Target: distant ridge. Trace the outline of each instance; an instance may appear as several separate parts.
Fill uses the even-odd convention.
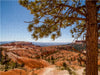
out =
[[[42,46],[48,46],[61,45],[65,45],[70,43],[64,42],[32,42],[32,44]]]
[[[70,43],[64,42],[32,42],[33,45],[40,46],[48,46],[61,45],[65,45]],[[1,43],[0,41],[0,45],[9,43],[16,42],[20,42],[18,41],[2,41]],[[26,41],[25,40],[25,42],[26,42]]]
[[[0,45],[3,44],[12,43],[13,42],[17,42],[15,41],[2,41],[1,43],[0,41]]]

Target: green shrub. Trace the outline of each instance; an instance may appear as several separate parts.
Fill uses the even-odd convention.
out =
[[[63,66],[66,70],[67,66],[67,65],[64,61]]]
[[[23,63],[22,62],[21,67],[24,67],[25,64]]]

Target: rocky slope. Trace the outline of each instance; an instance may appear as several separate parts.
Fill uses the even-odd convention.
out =
[[[25,74],[28,73],[28,75],[33,75],[31,74],[36,75],[34,74],[41,75],[50,75],[48,74],[53,75],[70,75],[70,73],[73,73],[73,75],[81,75],[83,72],[85,65],[85,61],[86,57],[85,56],[82,52],[83,51],[79,51],[75,49],[73,51],[73,47],[70,45],[65,45],[53,46],[43,47],[32,45],[32,43],[26,42],[13,42],[13,43],[1,45],[0,47],[5,48],[7,49],[2,51],[2,55],[4,56],[8,55],[8,57],[12,60],[10,61],[16,62],[20,64],[24,64],[24,69],[16,69],[10,70],[6,72],[0,71],[1,75],[7,75],[8,72],[8,75],[11,73],[9,72],[15,73],[15,72],[17,73],[12,75],[18,75],[20,74],[20,70],[23,74],[23,75],[27,75]],[[100,65],[100,59],[98,62],[98,65]],[[100,58],[100,53],[98,58],[99,60]]]

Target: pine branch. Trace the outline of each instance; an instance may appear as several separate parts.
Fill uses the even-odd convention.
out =
[[[71,9],[73,9],[73,11],[75,11],[80,14],[84,16],[86,16],[86,14],[80,11],[79,8],[76,8],[69,5],[60,4],[56,4],[59,5],[57,7],[61,6],[68,7]],[[80,8],[81,8],[81,7],[80,6]]]
[[[99,11],[100,7],[100,5],[98,6],[97,7],[97,11]]]
[[[82,7],[82,9],[87,7],[85,6],[87,5],[85,5],[77,7],[77,9],[81,9]]]
[[[73,49],[76,53],[77,52],[86,56],[86,54],[81,52],[81,51],[78,50],[72,47],[72,51]]]
[[[66,19],[70,19],[79,20],[87,20],[85,18],[73,17],[69,17]]]
[[[74,17],[65,17],[67,19],[79,20],[85,20],[86,22],[86,18]],[[63,16],[53,16],[55,17],[59,17],[64,18]]]

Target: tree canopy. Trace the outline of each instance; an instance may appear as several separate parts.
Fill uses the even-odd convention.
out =
[[[19,0],[19,3],[23,6],[29,10],[30,10],[30,13],[34,16],[32,21],[28,22],[24,21],[27,23],[30,23],[28,27],[29,32],[32,32],[32,36],[37,40],[39,38],[48,37],[50,35],[53,40],[58,37],[61,36],[61,28],[65,28],[71,26],[72,26],[72,29],[69,31],[72,33],[72,37],[77,38],[81,36],[82,34],[86,32],[86,7],[85,0],[84,1],[82,0],[36,0],[32,1],[26,0]],[[98,16],[97,18],[98,24],[99,26],[100,20],[100,1],[98,0],[97,5],[97,16]]]
[[[19,3],[26,8],[31,11],[31,14],[33,14],[33,20],[29,22],[25,22],[28,23],[30,23],[28,27],[28,30],[33,33],[32,34],[33,38],[35,38],[37,40],[39,38],[48,37],[50,35],[53,40],[58,37],[61,36],[61,29],[64,28],[71,26],[72,29],[69,31],[72,33],[72,37],[77,38],[81,36],[82,34],[86,33],[86,75],[98,75],[98,36],[100,36],[100,0],[32,0],[19,0]]]

